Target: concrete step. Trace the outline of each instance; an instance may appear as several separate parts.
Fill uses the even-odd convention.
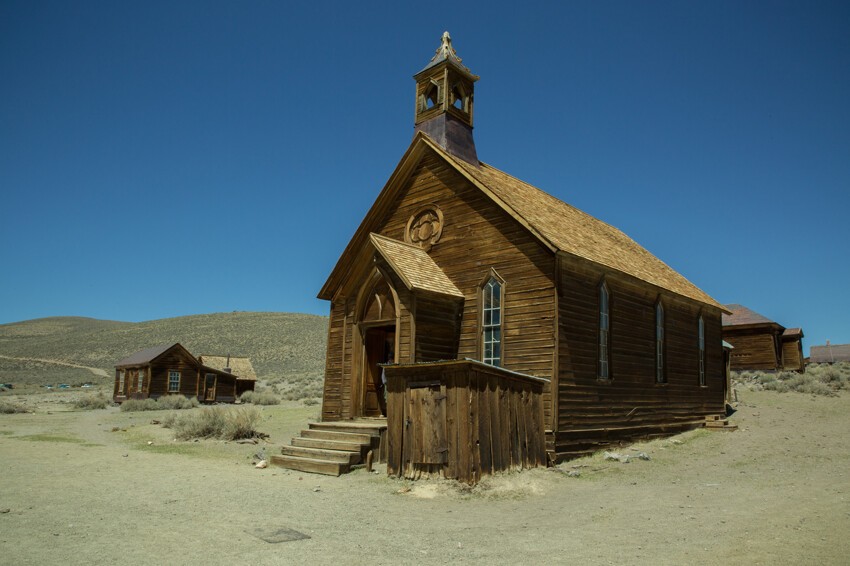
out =
[[[356,433],[333,430],[311,429],[309,430],[302,430],[299,435],[303,438],[310,438],[348,442],[356,443],[366,445],[371,444],[373,436],[367,433]]]
[[[338,476],[349,471],[350,467],[347,463],[318,459],[289,455],[271,456],[271,464],[286,468],[305,472],[316,473],[327,475]]]
[[[283,455],[317,459],[344,463],[351,465],[360,463],[361,457],[359,453],[335,450],[328,450],[297,446],[283,446],[281,452]]]

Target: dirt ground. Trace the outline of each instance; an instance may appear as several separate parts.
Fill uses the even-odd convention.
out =
[[[409,482],[362,470],[337,478],[250,465],[260,447],[215,441],[174,442],[168,430],[150,423],[161,413],[122,413],[114,409],[72,412],[59,394],[25,396],[35,414],[0,415],[0,564],[446,564],[846,564],[850,555],[850,440],[850,394],[832,398],[743,390],[738,412],[730,419],[741,428],[736,432],[700,431],[620,448],[620,454],[646,453],[651,460],[606,461],[601,454],[552,468],[496,476],[471,489],[446,481]],[[262,430],[272,436],[265,453],[272,454],[319,410],[292,404],[264,408]],[[310,538],[269,542],[295,537],[299,533]]]

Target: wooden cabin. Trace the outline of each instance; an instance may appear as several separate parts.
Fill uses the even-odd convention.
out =
[[[257,378],[256,373],[249,358],[245,357],[208,355],[203,354],[198,356],[199,361],[202,365],[232,374],[236,376],[235,387],[235,397],[238,397],[246,391],[253,391]]]
[[[492,422],[481,414],[518,415],[498,409],[497,399],[528,404],[528,421],[520,427],[510,415],[502,435],[486,437],[509,469],[545,463],[544,449],[552,461],[578,455],[604,444],[700,426],[707,416],[724,413],[725,376],[721,331],[723,306],[617,229],[478,159],[473,137],[474,87],[478,77],[462,64],[446,32],[434,58],[416,76],[414,138],[345,249],[317,297],[331,302],[322,419],[329,422],[387,418],[388,470],[391,475],[414,475],[424,470],[473,481],[482,471],[480,445]],[[434,428],[462,431],[458,446],[422,446]],[[417,440],[403,430],[424,409],[433,421]],[[434,460],[453,449],[456,461]],[[452,415],[445,402],[461,408]],[[481,364],[494,368],[485,377]]]
[[[237,377],[229,372],[204,365],[179,343],[150,347],[119,361],[116,365],[113,399],[118,403],[131,399],[156,399],[164,395],[182,395],[188,397],[196,397],[199,401],[208,403],[219,402],[234,402],[237,395]]]
[[[830,364],[844,362],[850,362],[850,344],[831,344],[828,340],[826,345],[810,346],[809,363],[825,363]]]
[[[802,343],[803,333],[801,328],[787,328],[748,308],[738,304],[724,305],[731,313],[723,315],[723,339],[735,347],[731,357],[731,367],[732,371],[751,370],[775,371],[779,370],[805,371]]]

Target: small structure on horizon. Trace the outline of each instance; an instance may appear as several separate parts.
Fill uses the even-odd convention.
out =
[[[165,395],[182,395],[188,397],[196,397],[199,401],[207,403],[221,402],[230,403],[235,401],[241,391],[253,390],[256,377],[251,366],[251,375],[244,378],[237,373],[203,363],[179,343],[156,346],[139,351],[117,362],[114,386],[113,400],[118,403],[131,399],[156,399]],[[247,365],[241,362],[241,369],[251,365],[247,358],[237,358],[241,360],[248,360]],[[206,356],[216,359],[222,356]]]
[[[810,346],[810,352],[809,363],[826,363],[830,364],[842,362],[850,362],[850,344],[832,344],[827,340],[826,345]]]
[[[733,314],[723,314],[723,339],[735,347],[731,354],[731,371],[748,370],[766,370],[770,371],[783,370],[805,372],[805,364],[803,353],[802,340],[804,336],[802,328],[787,328],[750,309],[739,304],[728,304],[724,306]]]

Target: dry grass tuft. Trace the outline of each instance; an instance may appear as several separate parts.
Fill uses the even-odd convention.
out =
[[[268,391],[246,391],[240,396],[240,400],[244,403],[259,405],[277,405],[281,402],[279,397],[273,393]]]
[[[94,410],[107,408],[111,403],[102,392],[95,395],[88,395],[77,398],[73,403],[73,406],[78,409],[85,410]]]
[[[25,413],[29,410],[23,405],[6,401],[0,401],[0,414],[6,414]]]
[[[185,397],[181,395],[169,395],[154,399],[132,399],[122,402],[120,410],[124,412],[151,411],[152,410],[168,410],[191,409],[199,406],[198,398],[190,397]]]
[[[261,411],[255,407],[242,407],[228,408],[217,406],[185,414],[172,413],[163,421],[163,426],[174,430],[176,439],[185,440],[213,438],[225,440],[235,440],[259,436],[256,427],[261,418]]]

